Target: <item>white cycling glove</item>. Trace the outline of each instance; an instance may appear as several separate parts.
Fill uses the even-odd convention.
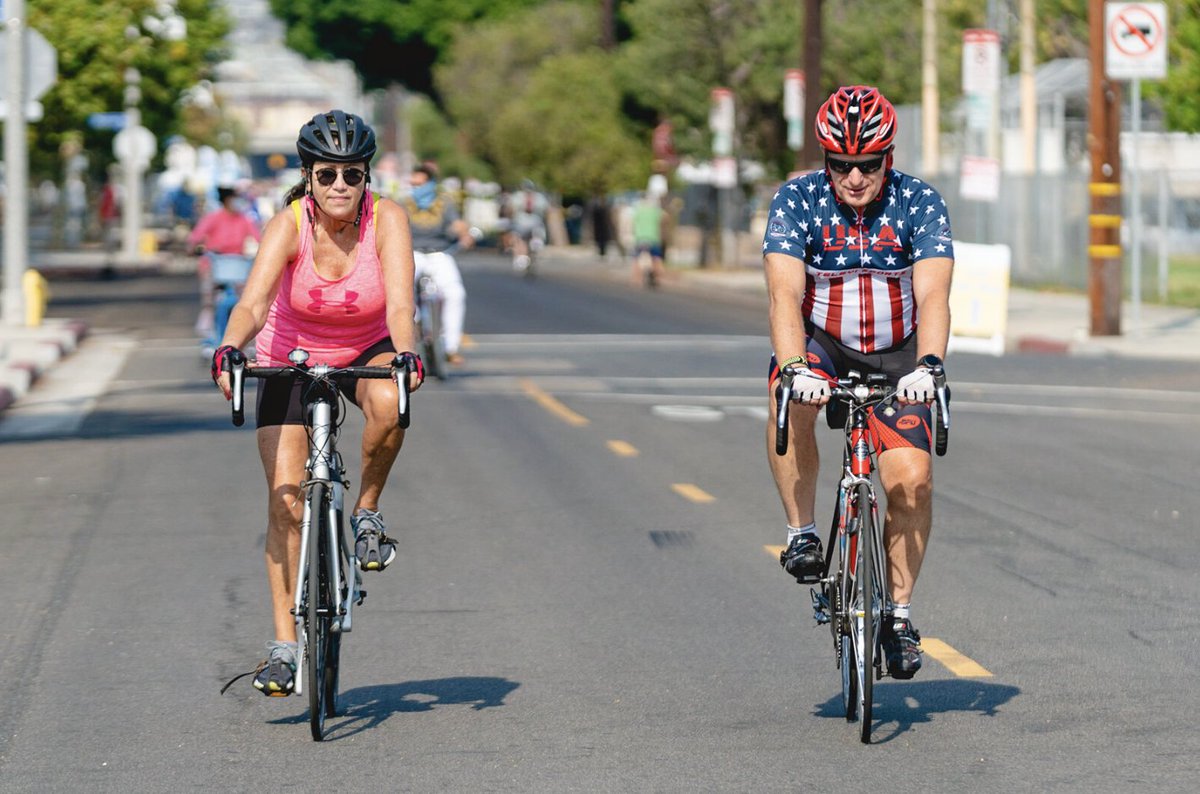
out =
[[[822,375],[806,367],[798,367],[792,383],[792,400],[797,402],[820,405],[826,403],[831,396],[830,381]]]
[[[912,372],[904,376],[899,380],[896,393],[900,403],[927,403],[933,400],[935,396],[935,388],[932,373],[926,367],[918,367]]]

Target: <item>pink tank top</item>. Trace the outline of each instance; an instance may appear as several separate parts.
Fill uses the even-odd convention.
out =
[[[356,262],[348,274],[337,280],[325,279],[317,271],[314,259],[313,230],[309,218],[308,199],[302,199],[304,212],[297,213],[300,241],[297,257],[285,268],[277,295],[268,313],[265,325],[256,338],[257,362],[263,366],[283,366],[291,349],[302,348],[310,353],[308,364],[348,365],[376,342],[390,338],[386,320],[386,296],[375,237],[375,203],[373,194],[369,194],[363,204],[363,217],[360,223]]]

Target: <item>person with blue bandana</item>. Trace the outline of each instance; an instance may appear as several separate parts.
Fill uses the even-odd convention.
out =
[[[432,277],[443,298],[442,326],[447,362],[460,366],[464,360],[459,349],[461,344],[465,314],[466,293],[456,261],[447,249],[456,243],[464,249],[470,248],[474,241],[467,223],[461,219],[457,207],[449,197],[439,192],[435,169],[428,165],[419,165],[414,169],[410,178],[411,192],[401,203],[408,212],[417,279],[424,275]]]

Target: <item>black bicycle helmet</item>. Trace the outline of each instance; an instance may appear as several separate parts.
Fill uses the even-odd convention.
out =
[[[351,163],[364,162],[368,164],[377,152],[375,131],[359,116],[335,109],[315,116],[301,128],[297,142],[297,150],[302,163],[306,168],[318,161],[336,163]]]

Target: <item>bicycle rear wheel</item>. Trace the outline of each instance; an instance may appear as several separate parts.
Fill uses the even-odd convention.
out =
[[[308,696],[311,735],[314,741],[322,741],[324,737],[324,723],[326,715],[326,685],[330,631],[328,586],[323,572],[326,564],[325,549],[328,532],[328,499],[326,486],[319,482],[313,484],[308,492],[310,523],[308,536],[307,573],[307,592],[305,622],[305,686]]]
[[[877,579],[874,556],[876,531],[870,488],[866,485],[859,485],[857,499],[858,537],[853,616],[855,624],[852,629],[857,644],[855,670],[858,686],[857,714],[861,743],[869,743],[872,725],[873,683],[877,657],[877,632],[883,606],[879,591],[881,584]]]

